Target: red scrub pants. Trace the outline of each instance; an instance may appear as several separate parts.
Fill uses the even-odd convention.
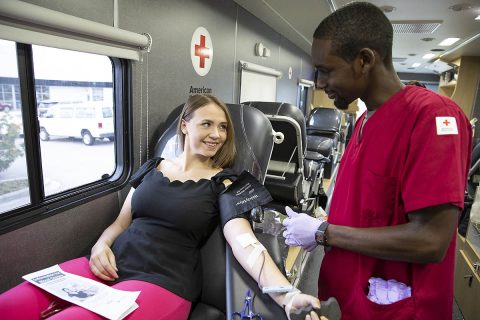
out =
[[[191,302],[184,299],[167,290],[148,282],[136,280],[128,280],[111,285],[114,288],[129,291],[142,291],[136,301],[139,307],[124,319],[126,320],[187,320],[191,306]],[[40,313],[49,307],[52,302],[60,299],[26,281],[19,285],[7,291],[0,295],[0,319],[5,320],[36,320],[40,319]],[[103,317],[76,305],[72,305],[57,313],[47,319],[52,320],[67,319],[98,320],[104,319]],[[65,271],[101,282],[108,285],[108,282],[100,281],[90,270],[88,260],[84,257],[72,260],[60,264],[61,269]]]

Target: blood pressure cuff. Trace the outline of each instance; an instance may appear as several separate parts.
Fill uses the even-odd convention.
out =
[[[249,172],[243,171],[233,183],[220,193],[219,200],[220,217],[223,228],[227,222],[234,218],[249,218],[250,212],[253,208],[260,206],[272,201],[272,197],[264,186],[257,181]]]

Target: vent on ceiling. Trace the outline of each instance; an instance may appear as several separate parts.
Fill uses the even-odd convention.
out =
[[[393,57],[392,60],[394,62],[403,62],[408,58],[400,57]]]
[[[392,25],[393,27],[394,33],[407,34],[421,34],[432,33],[440,26],[443,21],[439,20],[431,21],[433,20],[419,20],[417,21],[413,20],[408,21],[392,21]]]

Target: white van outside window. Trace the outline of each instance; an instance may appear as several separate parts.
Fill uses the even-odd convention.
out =
[[[101,101],[90,101],[78,103],[58,103],[50,107],[46,113],[39,115],[40,133],[40,139],[47,142],[51,136],[81,138],[85,145],[93,145],[96,139],[102,139],[106,138],[113,142],[114,136],[114,121],[112,105]]]

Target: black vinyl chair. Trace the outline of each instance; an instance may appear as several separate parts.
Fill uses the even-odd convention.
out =
[[[319,107],[313,110],[308,120],[306,128],[307,132],[307,150],[319,153],[328,158],[330,161],[325,167],[324,178],[330,178],[333,172],[335,166],[338,159],[339,145],[341,141],[341,126],[342,112],[336,109]]]
[[[283,142],[275,144],[268,168],[265,185],[278,205],[272,205],[276,210],[284,213],[285,205],[294,206],[298,211],[312,213],[318,204],[319,194],[324,195],[322,184],[324,162],[328,160],[322,154],[307,150],[307,135],[305,119],[303,114],[299,108],[289,103],[252,101],[244,103],[262,111],[269,119],[274,130],[283,134]]]
[[[470,220],[470,212],[475,199],[475,196],[480,179],[480,143],[477,143],[472,150],[471,162],[470,167],[467,178],[467,183],[465,192],[464,203],[464,208],[462,212],[459,220],[458,233],[465,237],[467,232],[468,227]]]
[[[242,308],[236,305],[234,297],[245,293],[242,288],[250,277],[236,261],[232,254],[230,249],[225,240],[220,226],[219,225],[201,249],[203,276],[202,293],[199,301],[193,305],[189,318],[191,320],[217,320],[229,318],[228,313],[233,311],[227,311],[227,299],[231,308],[236,309]],[[234,169],[237,173],[247,170],[261,182],[264,182],[268,164],[273,146],[273,131],[269,121],[260,111],[247,106],[235,104],[227,104],[233,120],[236,139],[237,154]],[[154,151],[154,156],[167,158],[172,156],[172,153],[178,152],[176,142],[176,120],[165,131],[158,141]],[[277,238],[268,234],[258,233],[257,237],[267,249],[274,260],[282,271],[285,270]],[[264,319],[282,319],[283,310],[276,305],[270,297],[266,296],[264,301],[255,303],[255,307],[269,309],[269,316]],[[230,293],[227,288],[238,288],[239,292]],[[232,274],[242,275],[232,280]],[[229,275],[227,286],[227,271]],[[243,300],[239,303],[243,304]]]

